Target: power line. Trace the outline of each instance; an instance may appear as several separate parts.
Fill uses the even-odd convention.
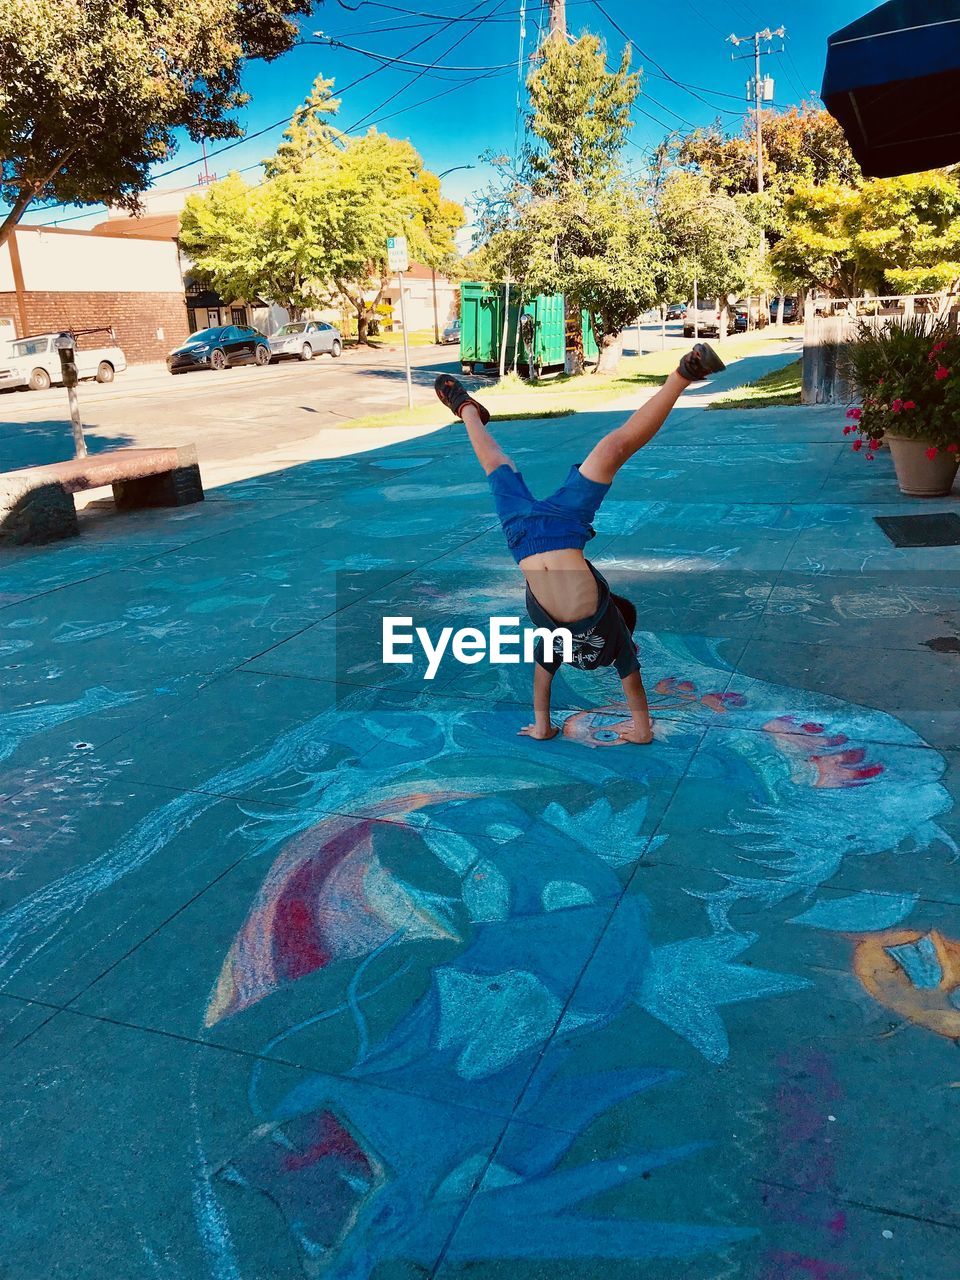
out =
[[[208,158],[213,158],[279,129],[287,127],[298,114],[302,108],[293,111],[276,121],[252,133],[247,134],[207,153]],[[173,175],[191,168],[199,161],[198,157],[170,167],[160,167],[150,181],[147,189],[156,185],[156,179]],[[384,64],[363,73],[338,91],[343,94],[379,74],[387,68]],[[433,39],[435,35],[442,34],[442,30],[422,38],[405,50],[400,56],[405,57]],[[37,206],[35,211],[40,212],[70,207],[70,202],[59,202]]]
[[[658,118],[635,103],[633,109],[646,117],[662,128],[667,133],[675,133],[676,129]]]
[[[692,0],[687,0],[688,5],[694,14],[721,36],[726,35],[711,19],[692,3]]]
[[[706,105],[713,111],[720,111],[732,115],[742,114],[725,107],[718,107],[710,102],[699,93],[673,76],[659,63],[639,46],[627,33],[607,12],[598,0],[592,0],[594,6],[606,20],[628,43],[641,56],[653,64],[665,79],[669,81]]]
[[[380,103],[362,116],[347,129],[348,134],[406,91],[426,74],[426,69],[420,71],[405,84],[396,90]],[[486,17],[497,13],[507,0],[500,0],[489,15],[482,15],[474,20],[472,26],[466,31],[451,45],[441,53],[433,65],[437,65],[439,60],[447,56],[477,30]],[[474,14],[488,0],[480,0],[480,3],[474,4],[468,14]],[[488,73],[502,68],[476,68],[480,73]]]
[[[786,72],[791,82],[803,101],[808,95],[808,92],[804,90],[800,82],[799,78],[801,74],[790,52],[789,48],[786,45],[780,55],[781,59],[781,64]]]
[[[384,116],[378,116],[369,123],[372,125],[379,124],[439,99],[482,80],[496,78],[505,74],[502,70],[495,72],[484,72],[462,83],[455,84],[436,93],[400,108]],[[86,212],[55,220],[50,223],[24,225],[49,226],[56,226],[94,216],[101,210],[94,208]],[[263,162],[259,161],[236,170],[239,175],[262,168]],[[160,189],[167,194],[173,194],[181,191],[194,189],[194,183],[189,186],[169,189],[165,188]],[[65,205],[38,207],[35,212],[40,213],[56,207],[70,207]],[[250,188],[255,190],[264,185],[267,178]],[[350,131],[343,132],[348,135]],[[102,211],[106,211],[106,205]]]
[[[448,22],[469,21],[469,17],[437,14],[378,2],[378,0],[363,0],[364,3],[371,4],[375,7],[410,16],[428,18],[441,22]],[[521,13],[520,8],[507,11],[500,16],[490,19],[498,23],[509,23]],[[340,7],[351,12],[357,12],[362,5],[353,6],[347,4],[342,0],[337,0]],[[591,0],[569,0],[568,7],[590,4]],[[409,24],[405,24],[401,29],[409,29]]]
[[[495,71],[513,67],[513,62],[488,66],[451,66],[441,67],[436,63],[422,63],[381,54],[344,43],[331,37],[326,37],[321,40],[302,42],[306,44],[319,44],[347,50],[381,62],[386,65],[407,67],[420,69],[425,74],[435,69],[459,72]]]

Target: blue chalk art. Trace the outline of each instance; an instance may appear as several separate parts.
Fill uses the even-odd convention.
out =
[[[529,1261],[682,1260],[724,1251],[755,1237],[754,1225],[604,1215],[588,1203],[652,1170],[694,1158],[705,1146],[695,1132],[676,1145],[584,1161],[573,1152],[578,1136],[624,1101],[667,1090],[679,1075],[674,1061],[578,1074],[574,1050],[633,1009],[656,1020],[709,1071],[731,1053],[725,1009],[745,1002],[788,998],[810,986],[807,976],[761,968],[749,961],[769,907],[796,899],[796,927],[859,933],[900,924],[916,904],[912,895],[854,892],[829,902],[816,895],[851,860],[949,841],[937,822],[951,807],[942,758],[897,719],[823,696],[752,681],[737,687],[708,642],[648,636],[642,641],[660,738],[649,751],[619,745],[609,728],[626,714],[620,705],[565,714],[562,738],[546,747],[516,736],[517,709],[438,698],[429,710],[377,710],[363,694],[277,738],[267,749],[157,809],[112,848],[0,917],[0,960],[9,975],[60,934],[82,905],[144,865],[224,794],[263,795],[264,803],[246,803],[246,830],[264,871],[197,1013],[198,1035],[215,1039],[231,1026],[257,1030],[249,1082],[249,1135],[229,1157],[212,1164],[204,1145],[215,1107],[198,1067],[194,1082],[194,1209],[211,1279],[255,1280],[240,1225],[253,1197],[285,1223],[306,1275],[331,1280],[369,1280],[381,1265]],[[660,796],[684,776],[722,782],[731,795],[729,823],[713,835],[719,847],[737,850],[743,873],[720,872],[694,889],[702,926],[695,935],[655,944],[656,904],[629,881],[646,856],[670,857],[671,836],[658,831]],[[498,1116],[529,1127],[523,1146],[496,1146]],[[270,1064],[307,1058],[316,1068],[278,1087]],[[331,743],[352,751],[331,770],[325,760]],[[739,929],[735,912],[748,906],[753,931]]]

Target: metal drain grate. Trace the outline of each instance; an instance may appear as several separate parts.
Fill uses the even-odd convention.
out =
[[[960,514],[944,513],[891,517],[875,517],[876,522],[892,542],[898,547],[927,547],[960,546]]]

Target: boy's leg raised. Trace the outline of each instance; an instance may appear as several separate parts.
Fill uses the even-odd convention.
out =
[[[641,448],[653,438],[663,425],[680,396],[691,384],[725,368],[713,349],[705,344],[699,344],[681,360],[677,370],[670,374],[665,383],[653,397],[638,409],[619,427],[602,438],[580,466],[580,472],[585,478],[605,484],[611,483],[618,470]]]
[[[511,458],[505,453],[482,421],[479,411],[470,403],[462,408],[460,415],[476,455],[484,471],[488,475],[504,464],[516,472],[517,469]]]
[[[489,414],[481,404],[470,396],[459,380],[449,375],[441,375],[435,381],[435,389],[440,401],[459,416],[465,427],[475,453],[485,473],[489,475],[498,468],[505,465],[516,471],[516,467],[488,430]]]

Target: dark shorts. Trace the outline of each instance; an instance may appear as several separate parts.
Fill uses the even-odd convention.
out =
[[[520,473],[503,464],[487,476],[511,554],[518,563],[528,556],[552,550],[581,549],[596,534],[591,523],[610,486],[581,476],[579,465],[574,464],[560,487],[548,498],[538,499],[533,496]]]

